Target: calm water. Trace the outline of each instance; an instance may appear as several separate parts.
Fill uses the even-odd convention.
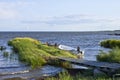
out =
[[[7,51],[11,51],[9,46],[8,48],[7,43],[7,41],[11,40],[12,38],[19,37],[31,37],[39,40],[44,43],[47,42],[52,43],[56,43],[65,45],[70,46],[76,48],[77,46],[81,46],[79,47],[86,52],[85,53],[84,59],[91,60],[96,60],[96,55],[100,52],[98,51],[103,50],[107,51],[108,50],[99,46],[99,42],[106,39],[120,39],[120,36],[110,35],[106,35],[111,33],[109,32],[0,32],[0,45],[7,46],[7,50]],[[0,67],[20,66],[24,66],[25,65],[18,61],[18,59],[15,54],[15,59],[13,56],[12,60],[11,58],[4,58],[2,53],[4,52],[2,50],[0,53]],[[16,72],[12,69],[0,69],[0,74],[11,73],[9,72]],[[15,69],[17,73],[18,72],[23,71],[26,71],[30,69],[29,67],[25,67],[23,68],[19,68]],[[50,66],[46,66],[42,68],[43,69],[43,73],[47,71],[44,71],[44,68],[50,70],[48,69],[49,67],[51,72],[51,67],[54,71],[56,68],[56,71],[60,68],[57,68]],[[39,73],[40,74],[43,74],[41,73],[41,68]]]

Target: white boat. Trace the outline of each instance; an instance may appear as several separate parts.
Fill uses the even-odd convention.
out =
[[[63,45],[59,45],[58,48],[62,50],[67,50],[73,52],[71,53],[79,54],[76,48],[71,47],[69,46]],[[84,51],[82,50],[79,52],[83,55],[84,55]]]
[[[76,49],[65,45],[59,45],[58,48],[62,50],[71,50],[69,51],[74,50]]]

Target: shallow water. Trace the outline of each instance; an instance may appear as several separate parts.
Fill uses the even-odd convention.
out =
[[[9,53],[14,53],[10,50],[12,49],[8,46],[7,45],[7,41],[11,40],[12,38],[19,37],[31,37],[39,40],[44,43],[47,42],[51,43],[52,44],[56,43],[69,46],[75,48],[78,46],[80,46],[80,49],[84,51],[85,52],[84,59],[91,60],[96,60],[96,55],[100,52],[98,51],[103,50],[107,51],[110,49],[103,48],[99,46],[99,42],[106,39],[120,39],[120,36],[110,35],[106,35],[111,33],[109,32],[0,32],[0,46],[5,46],[8,48],[5,50],[11,52]],[[9,56],[6,59],[3,55],[3,52],[5,51],[0,51],[0,77],[1,79],[13,77],[18,77],[29,78],[41,76],[53,75],[61,71],[63,69],[47,65],[42,67],[42,68],[35,70],[31,70],[31,68],[22,63],[18,61],[18,58],[16,54],[15,53],[13,57]]]
[[[45,66],[44,66],[40,68],[34,69],[29,68],[31,67],[26,67],[22,68],[24,67],[19,68],[19,71],[18,70],[18,68],[10,69],[4,69],[9,71],[8,72],[11,70],[11,73],[8,73],[0,75],[0,80],[4,79],[2,80],[9,78],[19,77],[23,79],[30,79],[31,80],[32,79],[33,80],[37,78],[49,76],[53,76],[58,73],[62,71],[64,69],[61,68],[48,65],[47,65]],[[15,71],[16,69],[17,71]]]

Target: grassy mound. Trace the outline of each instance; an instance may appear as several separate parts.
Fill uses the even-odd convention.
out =
[[[117,48],[114,48],[110,51],[108,53],[101,51],[102,52],[98,55],[97,56],[97,60],[100,61],[109,62],[113,62],[120,63],[120,49],[116,47]]]
[[[120,49],[120,40],[116,40],[112,39],[114,40],[105,40],[101,42],[100,43],[101,46],[106,48],[110,48],[119,47]]]
[[[11,40],[8,42],[8,45],[12,46],[14,51],[17,53],[18,53],[19,57],[19,60],[27,63],[33,67],[34,69],[34,67],[38,67],[43,65],[46,64],[50,56],[51,57],[60,56],[67,57],[76,58],[76,56],[67,51],[61,50],[59,50],[59,49],[55,47],[49,46],[43,44],[39,41],[31,38],[15,38]]]

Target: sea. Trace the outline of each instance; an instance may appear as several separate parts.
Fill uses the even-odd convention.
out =
[[[82,51],[84,51],[84,58],[85,60],[89,60],[96,61],[96,57],[100,52],[101,51],[106,51],[106,52],[110,50],[111,49],[104,48],[100,46],[100,42],[104,40],[111,39],[120,39],[120,36],[118,35],[109,35],[117,32],[114,31],[96,31],[92,32],[0,32],[0,46],[6,46],[6,51],[12,52],[10,47],[7,44],[8,41],[14,39],[12,38],[21,37],[30,37],[38,40],[43,43],[49,42],[50,44],[54,44],[56,43],[60,45],[71,46],[69,47],[77,48],[79,46]],[[29,71],[29,70],[31,68],[27,67],[22,68],[18,66],[24,66],[24,64],[20,62],[19,61],[15,54],[15,58],[11,59],[12,58],[6,58],[3,56],[3,52],[5,51],[0,51],[0,76],[1,74],[3,79],[7,77],[14,77],[7,74],[9,74],[13,73],[15,77],[15,73],[17,73],[16,76],[17,77],[21,76],[24,77],[23,75],[18,75],[18,73],[23,74],[25,72],[27,73],[27,71],[30,73],[25,75],[29,76],[32,74]],[[62,70],[60,69],[62,68],[58,68],[48,65],[47,65],[42,68],[38,70],[35,70],[38,72],[32,71],[35,72],[37,76],[39,72],[39,75],[46,75],[44,74],[42,73],[46,73],[46,69],[47,69],[47,73],[51,74],[53,74],[50,72],[56,73],[53,70],[58,71]],[[17,69],[11,67],[18,67]],[[45,74],[47,75],[49,74]],[[52,68],[52,71],[51,69]],[[23,73],[22,72],[23,70]]]

